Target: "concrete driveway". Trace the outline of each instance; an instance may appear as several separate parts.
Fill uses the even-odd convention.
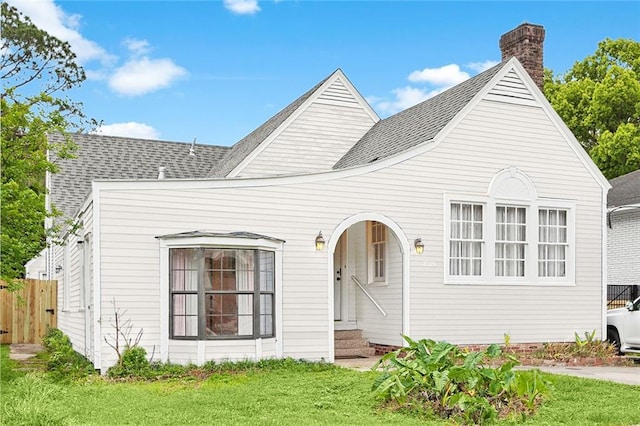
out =
[[[533,369],[537,368],[541,371],[554,374],[575,376],[585,378],[595,379],[640,386],[640,364],[633,366],[626,367],[614,366],[590,366],[586,367],[572,366],[519,366],[515,369]],[[336,365],[347,368],[355,369],[359,371],[368,371],[380,359],[380,355],[375,357],[352,359],[340,359],[335,361]]]

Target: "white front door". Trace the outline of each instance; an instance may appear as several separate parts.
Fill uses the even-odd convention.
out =
[[[344,237],[344,233],[339,240],[334,253],[334,272],[333,270],[334,277],[334,321],[341,321],[343,317],[342,312],[342,290],[344,284],[342,274],[342,270],[343,262],[342,258]]]

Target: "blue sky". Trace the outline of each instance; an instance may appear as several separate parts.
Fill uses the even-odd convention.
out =
[[[606,38],[629,38],[640,40],[640,2],[570,2],[348,1],[278,1],[244,0],[156,1],[97,1],[7,0],[45,30],[70,43],[89,76],[81,88],[69,92],[70,98],[83,103],[86,114],[104,123],[99,131],[105,134],[189,142],[196,138],[198,143],[232,145],[336,69],[340,67],[381,117],[386,117],[466,79],[500,60],[498,37],[525,21],[545,26],[545,65],[557,74],[566,71],[575,62],[594,52],[598,42]]]

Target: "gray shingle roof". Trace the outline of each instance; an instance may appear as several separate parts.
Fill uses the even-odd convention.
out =
[[[51,176],[51,200],[54,206],[68,217],[73,216],[91,190],[91,181],[101,179],[157,179],[159,166],[165,166],[165,178],[205,178],[210,166],[220,160],[230,148],[207,145],[195,145],[195,156],[189,155],[190,143],[171,142],[87,134],[74,134],[70,136],[77,146],[77,159],[61,159],[53,157],[52,161],[59,165],[61,171]],[[61,134],[51,134],[48,139],[53,143],[64,141]]]
[[[232,146],[230,150],[221,162],[212,168],[208,174],[209,177],[214,177],[218,178],[225,177],[239,164],[290,116],[323,84],[336,72],[334,72],[272,117],[256,129]]]
[[[498,72],[508,62],[505,61],[423,102],[378,122],[334,165],[333,169],[340,169],[370,163],[391,156],[434,138],[463,108]]]
[[[640,170],[636,170],[636,171],[620,176],[609,181],[612,187],[608,192],[607,203],[609,208],[635,204],[640,204]]]

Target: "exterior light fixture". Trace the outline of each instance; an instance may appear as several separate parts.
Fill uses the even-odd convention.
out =
[[[422,254],[424,251],[424,244],[421,239],[420,237],[416,239],[415,238],[414,244],[416,253],[418,254]]]
[[[55,272],[58,273],[60,273],[62,270],[63,269],[62,265],[57,265],[55,268]]]
[[[315,239],[315,246],[317,251],[321,251],[324,249],[325,245],[325,240],[322,235],[322,234],[321,230],[318,235]]]

